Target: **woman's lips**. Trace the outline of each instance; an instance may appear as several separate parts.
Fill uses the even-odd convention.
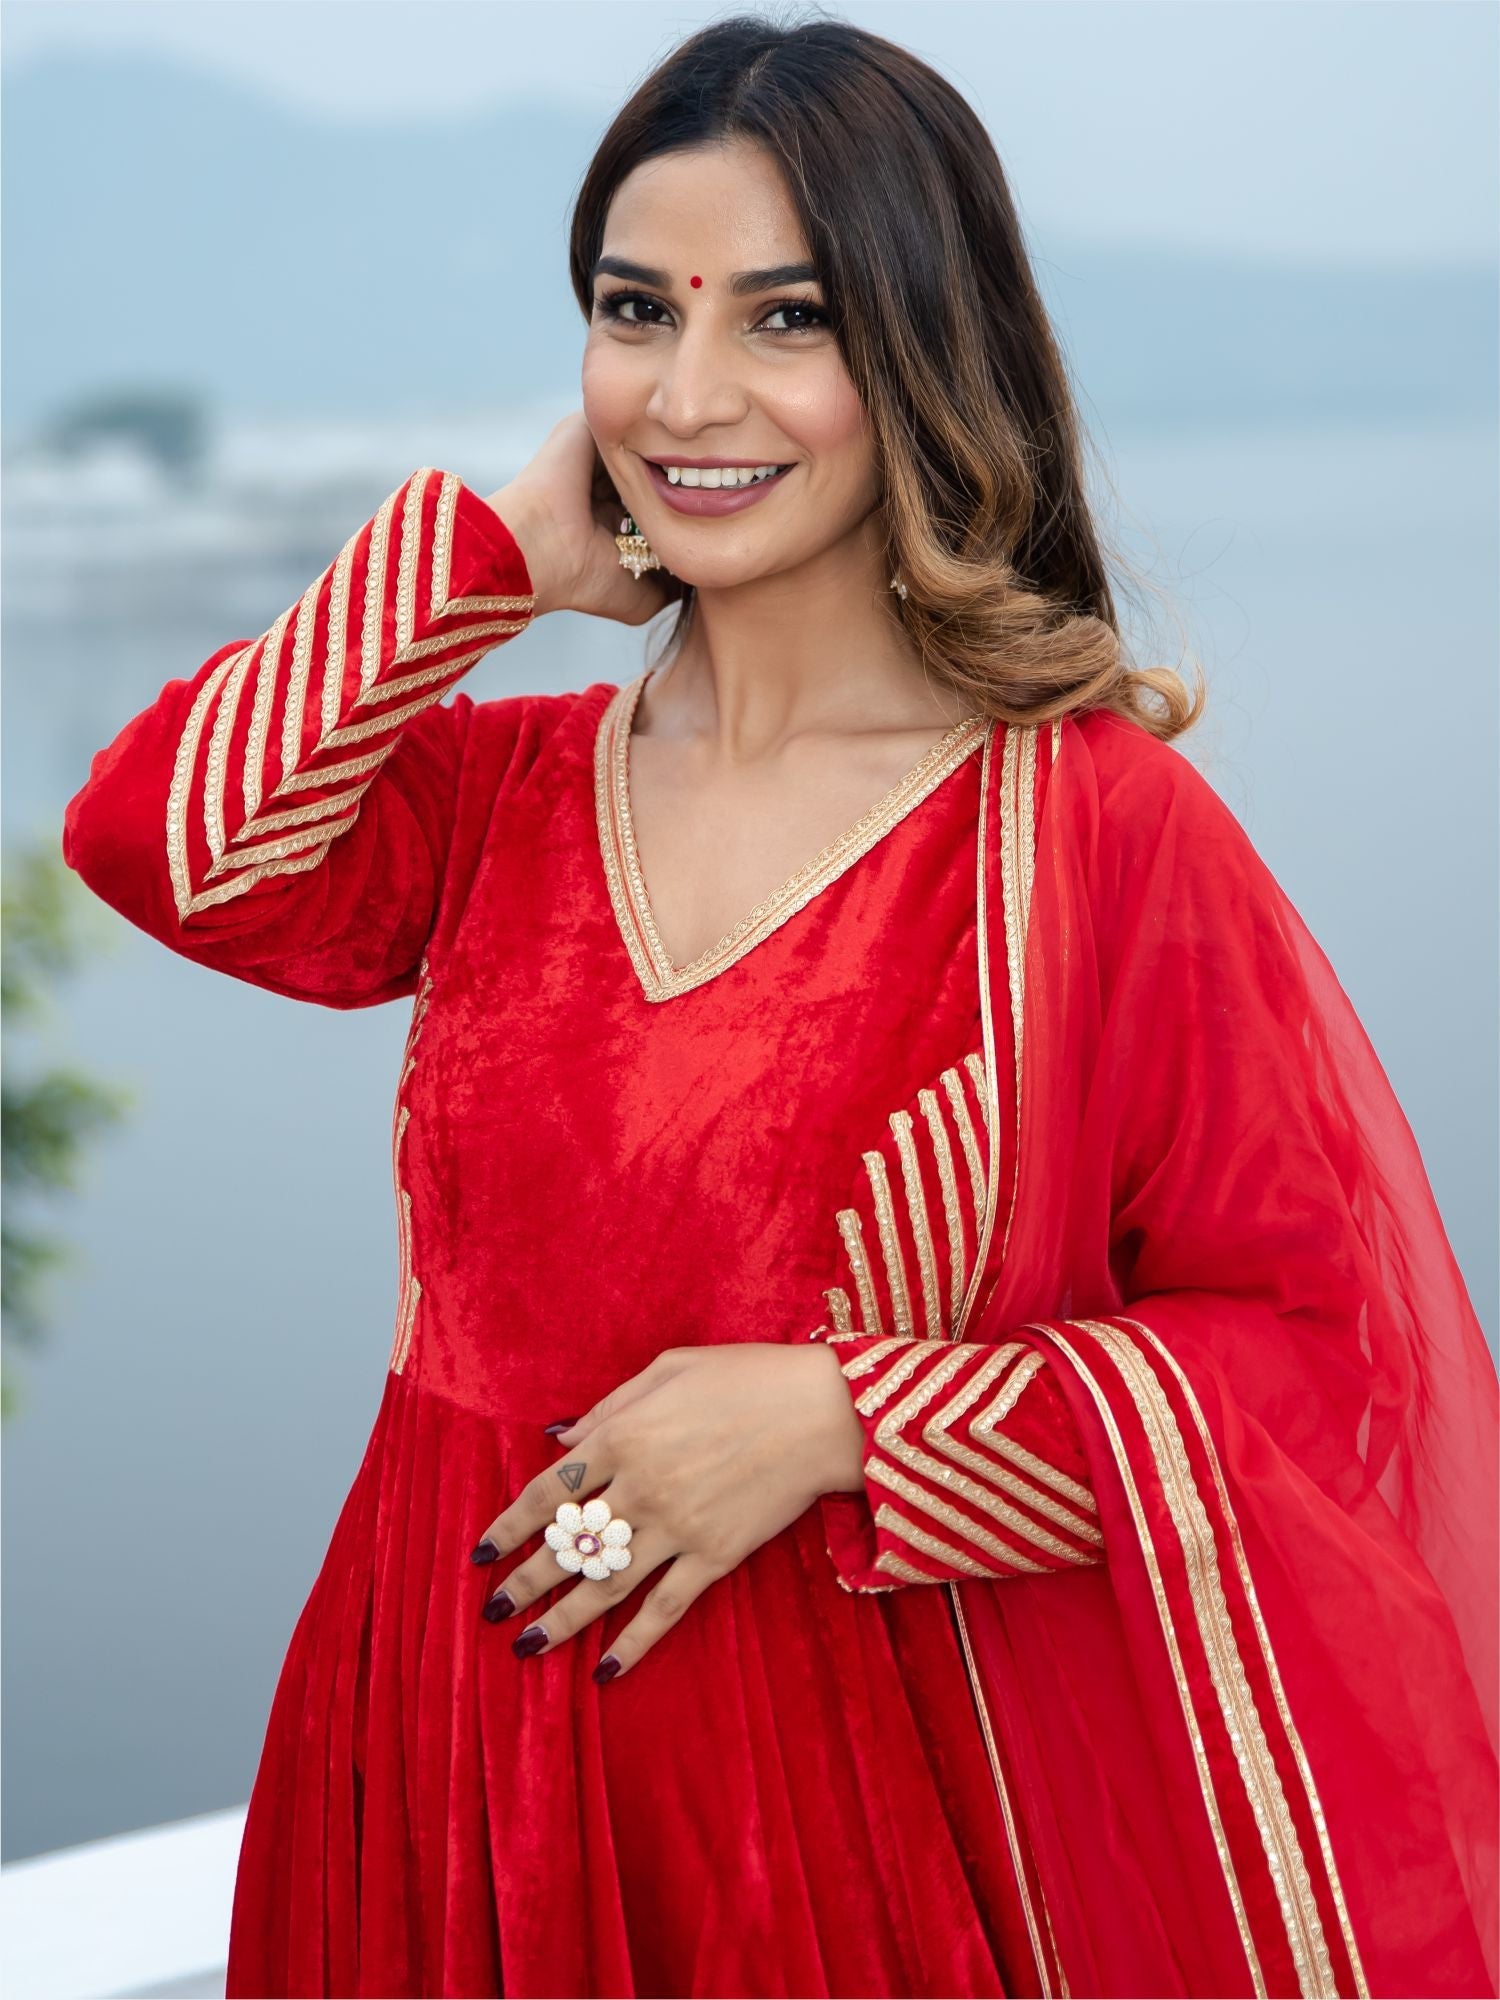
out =
[[[688,487],[670,482],[663,467],[649,461],[643,461],[654,486],[669,506],[679,513],[697,516],[715,516],[736,513],[754,505],[780,484],[796,466],[791,466],[778,473],[746,485],[727,488]]]

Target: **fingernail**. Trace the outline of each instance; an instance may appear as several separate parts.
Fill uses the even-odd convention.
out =
[[[593,1672],[592,1677],[594,1681],[601,1684],[608,1681],[621,1670],[621,1663],[615,1655],[610,1653],[603,1656]]]
[[[567,1420],[559,1420],[544,1427],[544,1435],[554,1435],[563,1430],[571,1428],[577,1423],[577,1418]]]
[[[491,1540],[483,1539],[471,1550],[469,1560],[475,1564],[485,1564],[495,1561],[501,1552]]]
[[[525,1629],[513,1642],[513,1651],[520,1657],[530,1656],[538,1652],[548,1644],[548,1636],[543,1625],[535,1624]]]
[[[482,1608],[482,1616],[490,1622],[497,1622],[513,1614],[517,1608],[508,1591],[502,1588],[486,1601]]]

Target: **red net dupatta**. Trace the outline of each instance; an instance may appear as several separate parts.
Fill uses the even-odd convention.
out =
[[[963,1338],[997,1342],[1020,1330],[1044,1349],[1085,1442],[1106,1562],[1074,1573],[951,1585],[990,1754],[1016,1836],[1037,1991],[1085,1994],[1494,1995],[1497,1990],[1497,1376],[1406,1118],[1333,968],[1231,812],[1183,754],[1124,718],[1096,712],[1031,729],[995,727],[984,753],[983,923],[993,1121],[1012,1121],[1013,1143],[993,1147],[986,1256]]]

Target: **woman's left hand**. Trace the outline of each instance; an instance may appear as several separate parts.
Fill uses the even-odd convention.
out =
[[[795,1519],[823,1492],[856,1489],[862,1482],[862,1429],[833,1350],[812,1339],[801,1346],[756,1342],[667,1349],[557,1435],[566,1455],[534,1478],[488,1528],[470,1560],[487,1563],[514,1550],[554,1519],[560,1502],[600,1496],[632,1526],[631,1563],[600,1581],[580,1579],[518,1637],[517,1651],[551,1651],[631,1592],[664,1562],[670,1565],[612,1645],[619,1666],[596,1679],[627,1670],[679,1619],[706,1587]],[[483,1609],[491,1620],[529,1607],[569,1578],[546,1545],[511,1572]]]

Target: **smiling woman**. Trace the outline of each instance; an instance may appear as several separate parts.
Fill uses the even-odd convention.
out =
[[[381,1407],[278,1681],[239,1856],[229,1995],[1477,1995],[1495,1990],[1495,1375],[1402,1112],[1325,957],[1227,809],[1171,743],[1202,706],[1171,670],[1128,663],[1084,494],[1071,400],[992,144],[953,88],[892,43],[837,21],[783,29],[749,16],[706,28],[647,78],[606,135],[580,191],[569,254],[586,329],[582,403],[497,494],[419,466],[262,634],[229,642],[123,726],[67,809],[65,856],[101,897],[186,959],[334,1009],[412,1001],[392,1120],[399,1282]],[[673,606],[666,655],[626,685],[476,702],[457,683],[558,608],[643,624]]]

